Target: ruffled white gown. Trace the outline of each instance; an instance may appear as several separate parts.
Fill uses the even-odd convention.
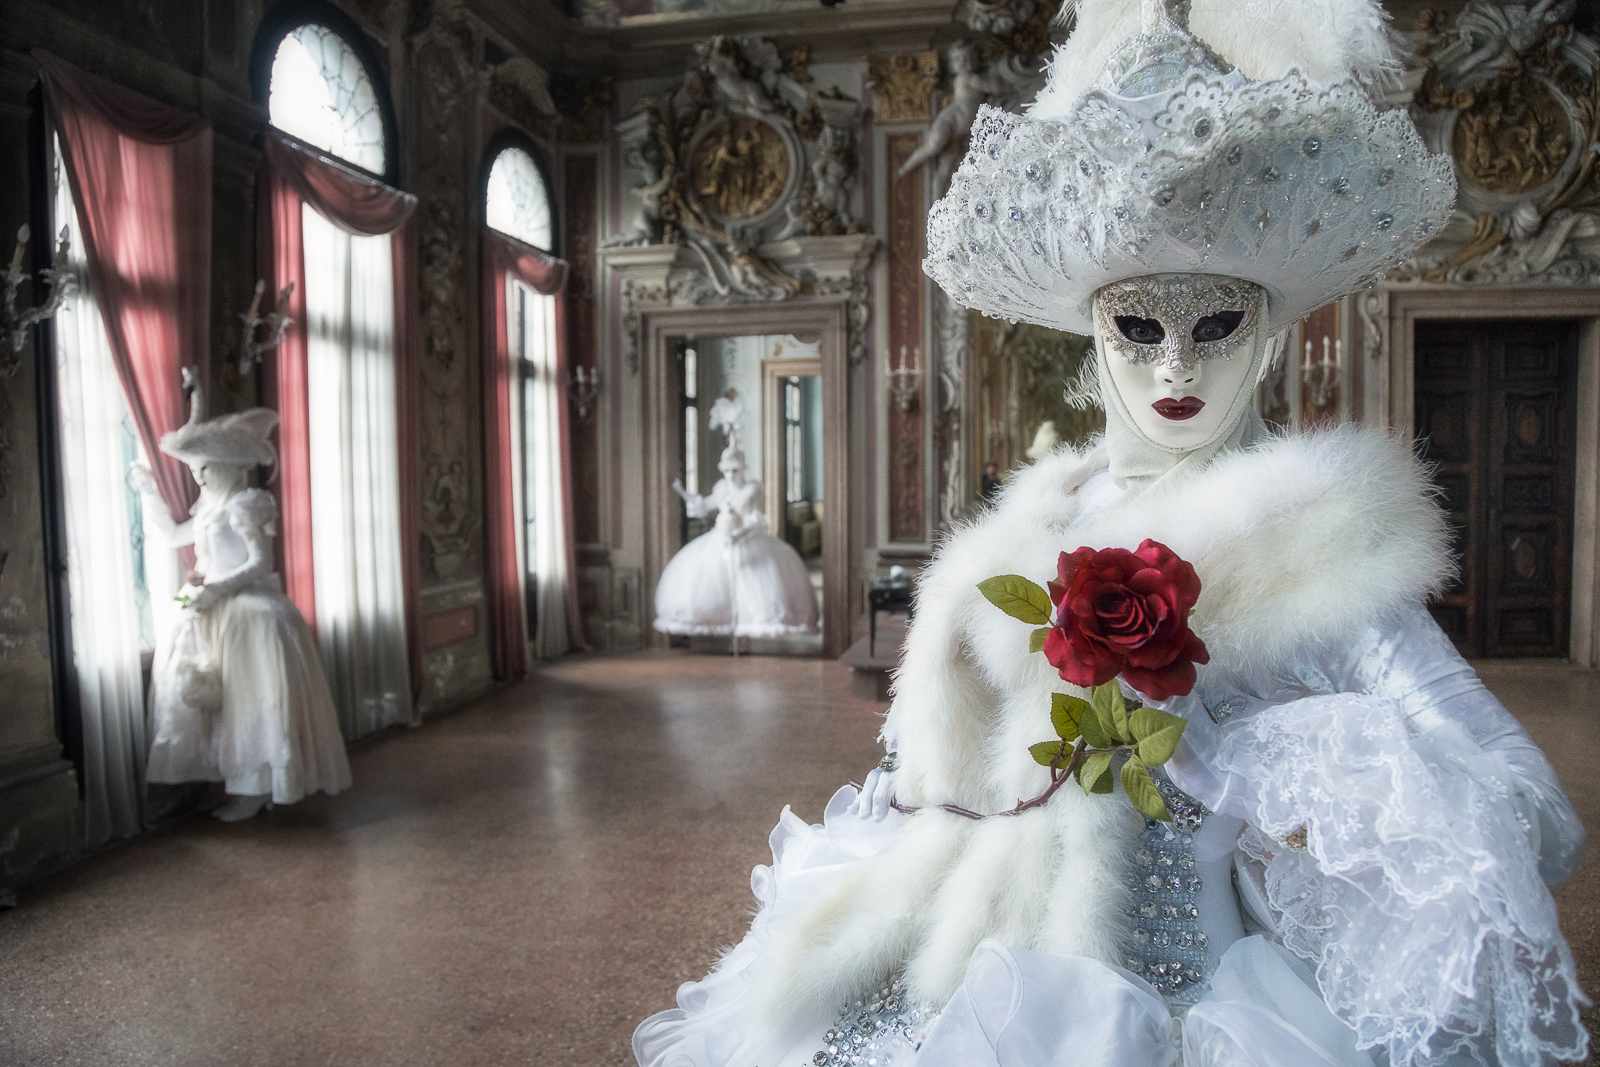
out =
[[[666,565],[657,586],[655,630],[684,635],[728,635],[766,637],[817,632],[817,599],[803,560],[791,545],[769,534],[766,517],[758,508],[761,484],[753,481],[736,486],[724,477],[705,498],[690,497],[690,512],[698,517],[716,508],[719,514],[713,529],[687,543]]]
[[[912,1004],[899,978],[889,974],[839,1009],[772,1013],[760,996],[778,930],[853,879],[931,813],[866,822],[847,812],[856,790],[840,789],[819,825],[807,825],[785,809],[771,838],[773,865],[756,868],[751,882],[760,907],[749,932],[706,979],[680,987],[677,1008],[645,1019],[633,1036],[641,1067],[1176,1067],[1491,1067],[1582,1060],[1587,1048],[1573,966],[1546,884],[1571,874],[1584,833],[1543,755],[1464,663],[1419,604],[1337,648],[1306,648],[1293,661],[1230,677],[1203,668],[1195,694],[1167,703],[1191,725],[1160,784],[1175,818],[1170,824],[1148,820],[1123,877],[1133,909],[1120,965],[984,939],[969,958],[964,981],[944,1006]],[[1102,474],[1084,486],[1085,498],[1116,496]]]
[[[197,570],[207,578],[206,587],[222,597],[204,611],[189,608],[156,650],[150,699],[153,735],[146,777],[153,782],[224,781],[229,794],[270,795],[275,803],[293,803],[314,792],[337,793],[351,786],[351,778],[343,738],[314,638],[271,567],[276,501],[263,490],[249,489],[232,496],[223,506],[195,515]]]

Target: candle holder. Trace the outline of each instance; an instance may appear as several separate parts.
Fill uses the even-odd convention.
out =
[[[600,376],[598,368],[586,368],[579,364],[570,370],[568,386],[569,395],[575,406],[579,418],[586,418],[597,397],[600,386]]]
[[[288,329],[295,320],[281,310],[286,307],[294,289],[294,282],[288,283],[278,294],[275,306],[278,309],[263,316],[259,314],[259,307],[265,288],[265,280],[257,280],[251,305],[247,311],[239,316],[243,324],[243,339],[239,361],[239,375],[244,378],[266,353],[280,345]]]
[[[891,396],[902,413],[909,414],[915,406],[920,390],[922,371],[920,365],[920,347],[915,348],[909,362],[907,356],[907,346],[901,345],[898,365],[889,370],[889,388]]]
[[[1313,341],[1305,341],[1301,372],[1301,381],[1309,390],[1315,406],[1319,410],[1326,408],[1338,383],[1338,376],[1342,353],[1342,341],[1323,335],[1322,340],[1322,355],[1320,361],[1313,361]]]
[[[0,328],[6,343],[0,347],[0,378],[8,378],[15,372],[17,355],[21,352],[31,328],[56,314],[68,296],[76,290],[76,280],[69,267],[70,239],[68,227],[62,229],[52,267],[39,272],[39,279],[50,286],[50,296],[43,304],[17,311],[18,290],[23,283],[32,281],[32,272],[25,273],[22,268],[25,251],[31,236],[30,226],[24,225],[19,228],[14,254],[4,280],[5,292],[4,296],[5,318]]]

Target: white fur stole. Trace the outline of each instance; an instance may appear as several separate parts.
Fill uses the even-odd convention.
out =
[[[1042,585],[1055,575],[1057,554],[1085,546],[1134,548],[1147,537],[1160,541],[1194,565],[1203,586],[1192,623],[1211,653],[1209,670],[1242,676],[1288,659],[1309,645],[1341,642],[1435,591],[1451,574],[1443,521],[1422,466],[1404,442],[1383,433],[1345,427],[1321,433],[1274,438],[1250,450],[1227,454],[1194,475],[1080,518],[1078,487],[1105,466],[1104,455],[1059,450],[1018,475],[991,511],[947,540],[919,583],[916,611],[884,733],[898,742],[897,796],[906,805],[955,804],[985,813],[1002,810],[1045,789],[1048,773],[1032,761],[1027,746],[1050,737],[1050,693],[1077,691],[1028,646],[1029,626],[1004,615],[977,592],[977,583],[998,574],[1020,574]],[[892,973],[904,972],[913,997],[940,1005],[956,990],[977,942],[991,936],[1010,946],[1119,961],[1127,927],[1129,852],[1143,822],[1121,795],[1086,796],[1073,785],[1026,815],[975,822],[928,807],[910,818],[892,846],[860,864],[790,921],[775,925],[760,983],[762,1006],[770,1013],[836,1004]]]

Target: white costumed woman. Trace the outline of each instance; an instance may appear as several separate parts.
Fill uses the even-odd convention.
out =
[[[713,403],[708,420],[712,429],[721,429],[729,440],[717,466],[722,475],[707,496],[686,492],[679,480],[672,483],[691,517],[699,519],[716,510],[717,518],[713,529],[689,542],[666,564],[657,587],[655,629],[669,634],[762,637],[814,633],[817,628],[816,597],[803,561],[792,546],[768,533],[761,482],[745,479],[745,458],[737,446],[743,406],[736,398],[720,397]]]
[[[202,396],[186,369],[185,386],[193,390],[189,423],[163,436],[160,449],[188,464],[202,492],[187,522],[173,525],[147,467],[136,465],[133,473],[147,500],[146,509],[172,547],[194,544],[196,565],[179,596],[187,602],[178,622],[157,644],[150,699],[153,734],[146,778],[154,782],[223,781],[230,799],[213,813],[225,822],[250,818],[270,803],[290,804],[313,792],[338,793],[352,784],[346,751],[316,644],[299,610],[285,595],[273,561],[277,511],[272,495],[248,484],[253,469],[277,463],[269,435],[279,419],[275,411],[259,408],[206,420]]]
[[[926,270],[954,299],[990,314],[1093,335],[1107,435],[1086,454],[1060,448],[1014,476],[991,511],[947,540],[919,583],[918,606],[883,735],[890,754],[861,790],[840,789],[817,826],[784,812],[753,883],[760,907],[746,938],[633,1037],[643,1067],[1306,1067],[1532,1067],[1585,1057],[1584,1000],[1547,886],[1573,871],[1584,835],[1545,758],[1450,646],[1423,606],[1451,571],[1443,518],[1407,443],[1355,427],[1274,438],[1249,405],[1274,334],[1405,260],[1448,216],[1455,192],[1449,160],[1429,155],[1404,112],[1376,113],[1360,83],[1389,64],[1381,9],[1366,0],[1192,0],[1188,25],[1156,0],[1083,0],[1074,35],[1055,56],[1049,86],[1026,118],[985,109],[974,127],[970,152],[930,218]],[[1159,633],[1159,604],[1129,592],[1169,580],[1153,563],[1119,587],[1083,585],[1060,558],[1081,549],[1145,551],[1148,538],[1192,564],[1198,587],[1189,623],[1206,648],[1181,687],[1121,669],[1124,689],[1187,720],[1174,754],[1153,776],[1172,820],[1141,817],[1113,772],[1104,796],[1055,781],[1029,748],[1054,736],[1053,697],[1086,695],[1030,647],[1030,624],[1002,614],[976,587],[996,575],[1062,576],[1050,637],[1096,625],[1132,650]]]

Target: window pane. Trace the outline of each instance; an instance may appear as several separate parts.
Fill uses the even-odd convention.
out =
[[[684,410],[685,454],[684,487],[688,493],[699,493],[698,475],[700,463],[698,453],[698,410],[696,405],[687,405]]]
[[[542,174],[532,157],[524,149],[513,147],[501,151],[492,166],[487,186],[486,221],[490,227],[540,249],[549,251],[553,244],[549,195]]]
[[[273,64],[269,94],[269,116],[273,126],[320,149],[375,174],[384,174],[386,158],[382,118],[375,86],[355,53],[341,37],[324,26],[309,23],[286,36],[280,43]]]

